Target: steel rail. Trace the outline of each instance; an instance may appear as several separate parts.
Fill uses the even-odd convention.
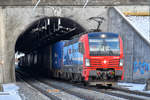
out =
[[[105,86],[101,87],[93,86],[85,86],[81,83],[78,84],[70,82],[63,80],[53,79],[54,80],[52,81],[60,82],[72,85],[77,87],[80,88],[86,89],[94,91],[99,92],[110,95],[123,98],[133,100],[142,100],[142,97],[149,98],[150,96],[150,94],[137,91],[133,91],[121,88],[113,87],[109,87]],[[43,83],[51,86],[57,89],[60,89],[70,94],[74,95],[78,97],[83,98],[87,100],[91,100],[93,99],[91,95],[91,97],[89,96],[87,96],[81,93],[74,91],[68,90],[60,86],[52,84],[50,82],[52,79],[46,79],[46,81],[44,81],[39,79],[37,80]],[[141,97],[141,98],[133,96],[132,95],[142,96]],[[126,94],[124,94],[118,93],[117,92],[122,92]],[[35,77],[35,73],[34,75],[31,76]],[[131,95],[126,95],[127,93]],[[112,91],[116,91],[116,92],[112,92]]]
[[[39,88],[41,87],[36,86],[33,84],[31,84],[33,83],[23,78],[24,76],[20,74],[21,73],[16,71],[16,74],[18,79],[22,80],[29,85],[34,88],[42,94],[53,100],[61,100],[61,99],[53,95],[52,95],[43,89]]]
[[[35,74],[34,75],[30,73],[30,75],[28,76],[35,78],[35,80],[36,80],[49,86],[53,87],[53,88],[61,90],[67,93],[75,96],[80,98],[84,100],[93,100],[93,96],[92,98],[91,96],[82,94],[77,91],[73,91],[63,88],[60,84],[60,86],[52,84],[49,82],[48,81],[50,80],[44,81],[40,79],[34,77],[36,76],[34,76]],[[20,72],[19,70],[19,73],[23,74],[27,74],[26,73]],[[52,100],[53,100],[53,99],[52,98]],[[54,100],[55,100],[55,99],[54,98]]]

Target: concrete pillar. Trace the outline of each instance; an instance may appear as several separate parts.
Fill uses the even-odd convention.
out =
[[[5,22],[6,14],[5,9],[1,8],[0,9],[0,83],[5,83],[14,82],[15,80],[14,68],[13,67],[8,65],[8,62],[10,62],[6,59],[10,58],[10,56],[6,54],[9,52],[7,48],[6,35],[6,22],[5,24],[6,20]]]
[[[4,41],[4,28],[3,30],[4,24],[3,16],[2,12],[3,14],[1,7],[0,10],[0,83],[3,83],[4,78],[3,80],[3,75],[4,61],[4,54],[3,56],[4,52],[4,48],[3,50],[5,42]]]

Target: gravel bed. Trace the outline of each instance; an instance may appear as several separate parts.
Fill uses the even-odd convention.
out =
[[[78,93],[82,94],[82,95],[87,97],[88,95],[90,99],[91,97],[92,99],[93,100],[125,100],[125,99],[118,97],[113,96],[100,92],[101,91],[98,92],[88,89],[81,88],[74,86],[73,85],[61,82],[59,82],[51,80],[52,81],[45,80],[46,82],[59,87],[62,87],[67,90]]]
[[[41,93],[35,89],[33,88],[29,85],[21,81],[17,81],[16,83],[17,87],[18,85],[20,89],[19,90],[19,95],[21,96],[22,100],[51,100],[51,99],[45,96]]]
[[[84,100],[76,96],[66,93],[66,92],[59,89],[53,88],[53,87],[42,83],[38,81],[36,81],[31,83],[34,84],[34,85],[40,87],[38,88],[42,88],[50,93],[50,94],[55,96],[62,100],[70,100],[71,97],[71,100]]]

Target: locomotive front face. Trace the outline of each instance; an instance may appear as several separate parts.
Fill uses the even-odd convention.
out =
[[[119,37],[118,35],[113,33],[114,34],[110,33],[96,33],[94,34],[90,34],[88,35],[89,47],[89,55],[90,61],[89,59],[90,65],[88,66],[93,67],[120,67],[118,66],[122,65],[122,59],[120,62],[120,44]]]
[[[119,35],[114,33],[90,33],[92,34],[88,34],[89,51],[85,51],[88,52],[89,52],[89,56],[85,59],[85,65],[87,69],[91,69],[89,71],[89,76],[93,77],[94,76],[105,80],[108,79],[112,79],[116,77],[122,78],[121,77],[123,73],[123,64],[122,51],[121,53],[122,48],[121,47]]]

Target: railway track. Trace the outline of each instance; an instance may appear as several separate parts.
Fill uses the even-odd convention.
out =
[[[44,83],[44,82],[39,81],[33,78],[30,78],[30,80],[27,79],[29,78],[20,72],[16,71],[17,79],[21,80],[25,82],[32,87],[38,91],[42,94],[46,96],[52,100],[66,100],[70,98],[71,96],[72,100],[84,100],[82,98],[72,95],[71,95],[67,93],[66,93],[57,87],[58,88],[55,88],[49,85]]]
[[[61,80],[57,80],[47,79],[41,78],[43,79],[37,79],[41,82],[48,85],[53,87],[57,89],[59,89],[70,94],[78,97],[85,100],[98,100],[101,98],[97,98],[100,96],[96,94],[101,94],[105,99],[105,96],[114,96],[112,97],[115,99],[114,97],[117,97],[121,99],[121,98],[125,99],[134,100],[150,100],[150,94],[145,93],[136,91],[132,91],[120,88],[114,87],[109,88],[107,87],[103,87],[87,86],[82,86],[84,85],[80,83],[76,84],[78,83],[72,83],[67,81]],[[86,89],[88,91],[83,91]],[[105,94],[106,94],[108,95],[103,95]]]
[[[120,89],[116,87],[113,87],[109,88],[104,86],[102,87],[88,86],[86,87],[81,84],[72,84],[71,82],[71,85],[75,86],[76,87],[89,90],[94,91],[96,91],[98,93],[102,93],[117,97],[126,99],[131,100],[150,100],[150,94],[140,92],[136,91],[132,91],[120,88]],[[46,80],[46,83],[52,85],[58,85],[56,84],[57,82],[55,84],[50,81],[51,80]],[[69,84],[65,82],[63,82],[67,85],[65,86],[69,86],[70,85],[70,82]],[[68,89],[64,87],[62,87],[65,89]],[[75,90],[71,90],[69,91],[73,91]],[[63,81],[58,81],[61,82]],[[86,94],[81,94],[84,95]],[[91,98],[90,100],[92,100]]]
[[[107,89],[96,88],[92,88],[92,90],[96,90],[95,91],[104,93],[115,96],[120,97],[125,99],[134,100],[150,100],[150,94],[143,93],[141,92],[132,91],[124,89],[121,89],[114,87]]]
[[[134,100],[150,100],[150,94],[148,93],[146,93],[138,91],[129,90],[124,88],[119,87],[115,87],[111,86],[113,87],[99,85],[95,86],[88,86],[86,87],[80,84],[75,84],[73,85],[77,86],[81,88],[89,89],[95,91],[100,92],[114,96],[120,97],[125,99]]]
[[[99,92],[99,93],[95,91],[93,91],[86,89],[74,86],[71,84],[70,83],[68,84],[64,82],[60,81],[53,80],[41,78],[40,80],[40,78],[36,78],[36,80],[39,80],[35,82],[39,82],[38,81],[41,83],[45,84],[54,88],[60,91],[66,92],[67,93],[71,95],[72,97],[70,97],[71,99],[72,100],[73,100],[73,95],[74,96],[80,99],[74,99],[77,100],[111,100],[109,99],[114,100],[118,100],[118,97],[113,97],[106,94],[102,93]],[[19,71],[20,74],[24,74],[27,75],[26,73],[22,72]],[[34,74],[30,75],[28,74],[29,77],[34,77],[34,78],[37,76],[31,76]],[[61,100],[67,100],[67,99],[63,99],[62,96],[58,96],[61,97]],[[57,99],[53,99],[51,100],[55,100]],[[123,100],[125,99],[121,99],[119,100]],[[31,81],[31,78],[30,79]],[[105,99],[106,98],[108,99]],[[71,100],[69,99],[68,99],[69,100]]]
[[[32,82],[25,79],[17,72],[16,71],[17,79],[18,79],[26,83],[38,91],[42,94],[53,100],[62,100],[57,97],[48,93],[45,89],[43,89],[37,85],[33,84],[33,79]],[[36,84],[39,84],[36,82],[35,80]]]

